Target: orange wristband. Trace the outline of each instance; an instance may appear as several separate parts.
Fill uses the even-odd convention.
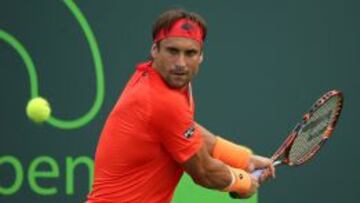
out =
[[[239,145],[236,144],[217,136],[215,144],[212,152],[213,158],[220,160],[226,164],[235,168],[238,168],[245,169],[248,167],[250,158],[252,154],[252,152],[249,148]]]
[[[249,174],[246,171],[239,169],[229,167],[231,174],[232,172],[233,179],[231,184],[222,191],[231,192],[236,192],[241,194],[245,194],[246,193],[250,190],[251,186],[251,178]]]

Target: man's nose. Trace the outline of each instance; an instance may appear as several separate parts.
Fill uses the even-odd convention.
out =
[[[179,54],[176,61],[176,65],[180,67],[186,67],[186,62],[185,55],[183,54]]]

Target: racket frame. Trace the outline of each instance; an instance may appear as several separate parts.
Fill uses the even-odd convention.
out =
[[[328,139],[332,134],[341,112],[343,105],[344,98],[342,93],[337,90],[331,90],[318,99],[313,105],[308,112],[303,117],[302,122],[298,123],[283,143],[273,155],[271,158],[274,162],[277,161],[281,161],[281,164],[285,164],[290,166],[299,165],[303,164],[306,161],[312,158],[319,151],[321,147]],[[303,128],[313,115],[316,110],[323,106],[330,99],[335,96],[338,97],[337,103],[335,111],[335,114],[330,121],[318,144],[314,146],[314,148],[306,154],[299,160],[295,163],[290,160],[288,156],[292,145],[298,136],[300,130]]]
[[[284,165],[294,166],[303,164],[303,163],[311,158],[319,151],[321,147],[328,139],[332,134],[341,112],[343,105],[344,99],[343,95],[340,91],[336,90],[331,90],[318,99],[313,105],[308,112],[303,117],[302,121],[296,125],[292,131],[276,151],[271,158],[273,161],[273,166]],[[322,106],[330,99],[335,96],[339,97],[338,98],[335,114],[329,123],[325,131],[321,137],[321,141],[309,152],[299,161],[298,160],[296,164],[290,161],[289,157],[289,153],[292,145],[298,136],[299,132],[312,116],[316,110]],[[260,177],[264,170],[265,169],[259,169],[252,172],[252,176],[253,175],[258,178]],[[229,194],[231,198],[236,198],[238,195],[234,192],[230,192]]]

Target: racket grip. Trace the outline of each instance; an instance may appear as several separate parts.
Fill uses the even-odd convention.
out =
[[[265,170],[263,169],[259,169],[254,171],[253,170],[252,175],[255,176],[257,178],[259,178],[263,172]]]
[[[265,169],[258,169],[254,171],[251,173],[251,174],[257,178],[259,178],[261,176]],[[283,162],[279,160],[278,160],[274,162],[273,161],[273,166],[277,166],[281,164]]]

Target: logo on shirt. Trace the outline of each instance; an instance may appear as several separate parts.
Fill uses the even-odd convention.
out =
[[[188,139],[192,137],[194,133],[195,129],[194,125],[193,124],[190,128],[185,131],[184,136],[184,137]]]

